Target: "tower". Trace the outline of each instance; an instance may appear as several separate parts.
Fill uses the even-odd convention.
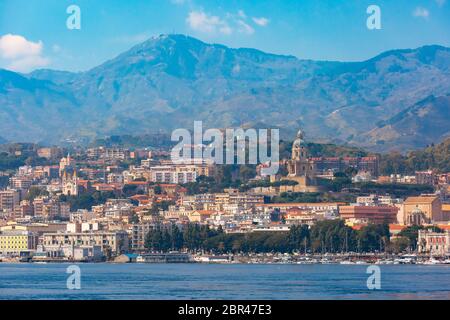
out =
[[[315,180],[316,171],[314,162],[310,161],[308,158],[308,149],[304,140],[304,134],[302,130],[299,130],[295,139],[292,146],[292,153],[291,160],[289,160],[287,164],[288,174],[289,177],[305,177],[310,180]]]
[[[62,182],[62,191],[64,195],[70,195],[74,196],[78,195],[78,180],[76,166],[75,161],[70,157],[69,153],[66,158],[62,158],[60,162],[60,174]]]
[[[297,182],[297,185],[289,187],[290,186],[285,186],[282,190],[294,192],[317,192],[321,189],[317,186],[316,175],[316,166],[314,161],[310,160],[307,144],[304,140],[304,134],[302,130],[299,130],[293,143],[292,148],[292,154],[291,159],[286,162],[287,169],[288,173],[287,177],[282,178],[282,180],[289,180]]]
[[[67,169],[67,168],[63,171],[62,184],[62,191],[64,195],[74,196],[78,195],[78,180],[77,173],[75,169]]]

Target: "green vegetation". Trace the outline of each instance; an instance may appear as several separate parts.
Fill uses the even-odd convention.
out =
[[[47,196],[49,195],[48,191],[44,188],[43,187],[31,186],[27,193],[26,197],[25,195],[25,200],[28,200],[32,202],[35,198],[42,196]]]
[[[223,192],[224,189],[229,188],[242,188],[247,182],[247,181],[255,177],[256,173],[256,165],[217,165],[215,172],[214,177],[210,177],[202,176],[198,177],[196,182],[188,183],[183,185],[188,191],[189,195],[205,193],[214,193]]]
[[[167,211],[170,205],[175,205],[175,202],[171,201],[162,201],[160,202],[153,203],[152,208],[151,208],[149,213],[153,215],[158,215],[160,211]]]
[[[63,202],[68,202],[72,211],[77,211],[78,209],[82,209],[91,210],[93,206],[104,204],[108,199],[112,199],[117,198],[115,193],[111,192],[95,191],[91,193],[83,193],[77,196],[71,196],[61,195],[59,199]]]
[[[409,226],[402,230],[398,235],[399,238],[403,238],[405,240],[400,240],[404,243],[402,245],[406,246],[408,248],[413,251],[417,250],[418,234],[419,230],[429,229],[434,232],[443,232],[443,230],[435,226],[431,227],[426,227],[414,225],[413,226]]]
[[[9,184],[9,176],[0,176],[0,188],[6,188]]]
[[[1,152],[0,155],[0,171],[10,170],[14,170],[21,166],[23,166],[25,163],[26,158],[23,157],[19,157],[11,155],[5,152]]]
[[[309,151],[310,157],[361,157],[368,156],[370,153],[360,148],[349,146],[341,146],[333,144],[326,144],[312,143],[310,142],[306,144]],[[291,154],[291,150],[293,141],[288,141],[280,140],[280,158],[290,158]]]
[[[164,226],[158,225],[146,235],[145,243],[145,247],[153,251],[159,251],[180,250],[184,248],[193,251],[204,248],[203,244],[207,239],[215,237],[223,233],[221,229],[217,230],[212,230],[208,226],[196,224],[190,224],[185,227],[182,233],[175,224],[168,226]]]
[[[322,198],[320,193],[309,193],[287,192],[283,192],[278,196],[272,197],[270,200],[271,203],[290,203],[303,202],[314,203],[321,202]]]
[[[450,172],[450,137],[437,145],[432,145],[420,150],[412,151],[405,155],[398,152],[391,152],[380,157],[380,172],[385,175],[396,174],[414,174],[415,171],[434,169],[440,172]]]
[[[357,231],[345,225],[342,220],[328,220],[319,222],[310,228],[306,225],[298,226],[292,226],[289,232],[270,232],[256,231],[248,233],[225,234],[221,228],[213,230],[208,226],[193,224],[186,226],[182,232],[174,224],[168,227],[158,226],[146,235],[146,248],[157,251],[180,250],[185,249],[191,251],[203,250],[218,253],[260,253],[275,252],[286,253],[295,251],[302,252],[324,253],[353,252],[382,252],[390,248],[389,230],[387,225],[369,225]]]
[[[370,182],[363,183],[357,183],[353,185],[361,190],[359,191],[363,194],[377,193],[378,194],[386,193],[396,197],[404,198],[410,196],[417,196],[424,193],[433,193],[434,190],[432,186],[425,185],[407,184],[381,184]]]
[[[158,133],[149,134],[137,136],[127,135],[117,135],[102,139],[98,139],[94,141],[91,146],[94,147],[102,146],[109,147],[138,148],[148,147],[151,146],[156,148],[163,147],[167,147],[173,145],[173,143],[170,138],[170,135],[166,134]]]

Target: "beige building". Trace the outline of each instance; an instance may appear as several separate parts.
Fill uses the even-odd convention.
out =
[[[94,245],[101,246],[103,252],[110,250],[114,254],[128,250],[129,246],[129,240],[127,232],[123,231],[116,232],[101,232],[71,233],[67,232],[55,233],[44,233],[42,244],[45,246],[62,246],[66,245],[83,246],[90,246]]]
[[[14,189],[6,189],[8,190],[4,190],[0,191],[0,211],[5,211],[10,212],[14,211],[15,207],[19,205],[20,201],[20,192]]]
[[[212,215],[216,213],[216,211],[210,210],[196,210],[188,215],[189,221],[192,222],[204,222],[208,219],[212,217]]]
[[[409,216],[416,214],[420,210],[424,215],[425,221],[427,223],[432,223],[441,221],[445,221],[442,212],[442,204],[438,196],[418,196],[416,197],[410,197],[406,199],[403,205],[404,216],[403,221],[407,224],[411,220]]]
[[[450,230],[443,233],[432,232],[427,230],[419,230],[418,241],[418,251],[421,253],[428,253],[432,255],[439,256],[450,256]]]

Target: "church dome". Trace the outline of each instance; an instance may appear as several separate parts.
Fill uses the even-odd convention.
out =
[[[303,145],[304,145],[305,141],[303,140],[304,136],[304,134],[302,130],[300,129],[297,133],[295,141],[294,139],[293,147],[299,147]]]
[[[414,208],[411,212],[411,214],[416,215],[422,215],[423,213],[423,212],[420,208],[416,206],[416,208]]]

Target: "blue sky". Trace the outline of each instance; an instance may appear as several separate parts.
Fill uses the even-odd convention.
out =
[[[0,67],[23,72],[39,68],[48,68],[75,71],[87,70],[111,58],[150,37],[165,33],[179,33],[191,35],[207,42],[220,43],[233,47],[250,47],[273,53],[290,54],[305,59],[351,61],[368,59],[386,50],[401,48],[413,48],[428,44],[438,44],[450,47],[450,0],[246,0],[55,0],[0,0]],[[366,10],[370,4],[378,5],[381,10],[382,30],[369,30],[366,26],[367,15]],[[67,7],[74,4],[81,8],[81,30],[70,30],[66,27]]]

